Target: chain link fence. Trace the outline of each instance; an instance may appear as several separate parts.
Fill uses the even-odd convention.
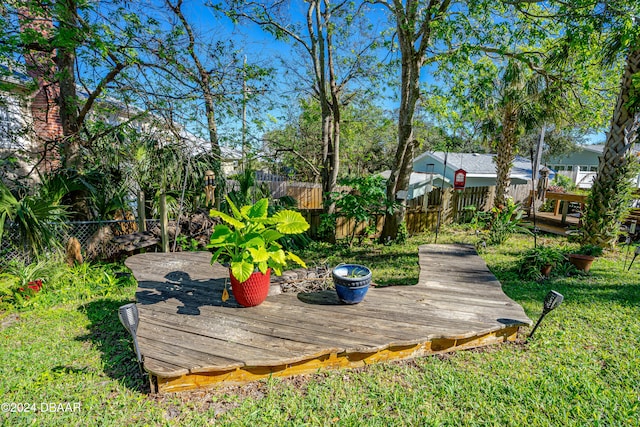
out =
[[[50,224],[55,233],[55,239],[63,246],[71,237],[75,237],[80,243],[83,253],[88,255],[87,259],[113,259],[122,251],[121,246],[108,239],[99,240],[101,230],[103,236],[118,236],[132,233],[138,230],[137,221],[133,220],[109,220],[107,221],[80,221]],[[13,223],[7,223],[0,250],[0,263],[5,264],[12,261],[20,261],[28,264],[33,261],[33,256],[22,241],[18,227]],[[148,230],[152,231],[159,230],[160,224],[160,219],[147,219],[146,224]],[[55,248],[50,248],[48,252],[53,252]],[[96,249],[95,245],[99,245],[99,250]]]

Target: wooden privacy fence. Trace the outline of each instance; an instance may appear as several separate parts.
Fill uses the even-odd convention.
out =
[[[302,210],[314,210],[323,208],[322,191],[322,185],[318,183],[288,181],[283,179],[276,179],[272,178],[268,180],[256,179],[256,186],[267,189],[271,198],[275,199],[286,196],[294,198],[297,202],[297,207]],[[228,179],[226,183],[226,187],[227,191],[238,191],[240,188],[238,181]],[[342,191],[350,187],[338,186],[336,191]]]
[[[434,231],[438,222],[438,212],[441,212],[439,222],[443,225],[470,219],[464,216],[472,213],[465,207],[474,206],[479,211],[488,211],[492,208],[495,197],[495,186],[487,187],[471,187],[461,191],[456,191],[450,188],[441,190],[437,188],[425,195],[410,201],[407,206],[406,223],[409,234],[414,234],[426,231]],[[303,213],[310,225],[310,232],[313,237],[317,236],[321,221],[322,209],[302,209]],[[511,186],[508,193],[516,203],[526,204],[531,185],[523,184]],[[339,218],[336,225],[336,238],[343,238],[352,235],[355,221]],[[377,227],[376,236],[382,231],[383,217],[377,217]],[[365,231],[365,224],[359,224],[356,235]]]

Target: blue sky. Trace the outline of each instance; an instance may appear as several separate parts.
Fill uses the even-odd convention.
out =
[[[230,20],[204,5],[201,0],[186,0],[183,9],[187,17],[198,31],[204,38],[217,39],[233,39],[235,45],[247,58],[248,62],[255,62],[276,68],[275,79],[275,91],[282,90],[291,85],[291,79],[285,72],[280,63],[281,59],[293,62],[298,56],[293,50],[291,43],[277,40],[257,25],[247,21],[243,21],[235,26]],[[393,112],[398,106],[397,96],[393,95],[394,90],[390,90],[378,101],[384,109]],[[268,114],[273,117],[283,114],[285,110],[277,110],[254,112],[249,107],[249,114]],[[587,138],[590,143],[602,143],[605,137],[603,133],[591,135]],[[431,73],[424,70],[422,74],[422,80],[426,83],[432,83]],[[225,124],[232,131],[237,131],[238,125],[237,120]],[[156,0],[158,6],[164,5],[164,1]],[[380,11],[380,20],[387,20]],[[273,127],[277,123],[272,123]]]
[[[237,49],[246,55],[249,63],[254,62],[264,66],[275,67],[273,91],[280,100],[284,99],[286,92],[290,94],[293,83],[292,72],[282,65],[282,60],[292,64],[302,62],[307,65],[309,59],[294,48],[295,43],[278,40],[259,26],[247,20],[243,20],[235,26],[230,20],[203,4],[201,0],[185,1],[183,11],[194,27],[199,29],[204,38],[219,39],[232,39]],[[387,92],[385,100],[381,98],[382,107],[392,112],[397,108],[398,102],[388,98],[393,95]],[[261,110],[260,114],[269,115],[270,118],[278,117],[285,114],[284,107],[272,109],[268,111]],[[306,4],[291,2],[297,4],[298,10],[289,10],[292,16],[304,17],[306,10]],[[379,21],[384,21],[386,29],[386,17],[379,11],[380,15]],[[277,126],[276,122],[265,120],[273,126]],[[234,123],[227,123],[226,127],[234,127]],[[165,3],[158,0],[158,6]],[[287,100],[290,104],[294,104],[293,100]],[[235,126],[237,131],[238,122]],[[301,95],[297,93],[291,95]]]

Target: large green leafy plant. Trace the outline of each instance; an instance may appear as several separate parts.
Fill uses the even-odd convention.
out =
[[[492,219],[489,226],[489,234],[488,243],[491,245],[498,245],[502,244],[513,234],[517,232],[524,233],[530,233],[528,230],[520,225],[522,219],[523,213],[521,206],[513,202],[513,199],[507,197],[506,201],[506,205],[496,208],[497,207],[492,208]]]
[[[285,235],[302,233],[308,229],[309,225],[303,216],[298,212],[290,210],[280,210],[272,216],[268,216],[268,200],[264,198],[251,205],[247,205],[238,209],[232,201],[226,197],[232,216],[218,210],[211,210],[210,216],[220,218],[225,222],[214,227],[208,248],[216,249],[212,256],[211,263],[218,261],[229,264],[233,275],[240,282],[245,282],[256,269],[264,273],[270,268],[279,276],[289,260],[306,267],[304,261],[291,252],[284,250],[278,240]]]
[[[40,255],[48,250],[60,247],[61,243],[58,238],[57,228],[65,228],[64,222],[69,214],[66,206],[60,204],[59,196],[45,191],[38,195],[26,195],[20,198],[16,198],[5,184],[0,181],[0,243],[5,247],[8,241],[5,230],[11,222],[19,235],[19,243],[33,255]]]

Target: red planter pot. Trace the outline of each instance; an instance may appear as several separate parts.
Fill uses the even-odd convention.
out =
[[[245,282],[239,282],[230,271],[230,277],[232,293],[239,304],[245,307],[250,307],[259,305],[265,300],[269,292],[270,286],[270,274],[271,270],[270,267],[265,275],[259,271],[254,272]]]

